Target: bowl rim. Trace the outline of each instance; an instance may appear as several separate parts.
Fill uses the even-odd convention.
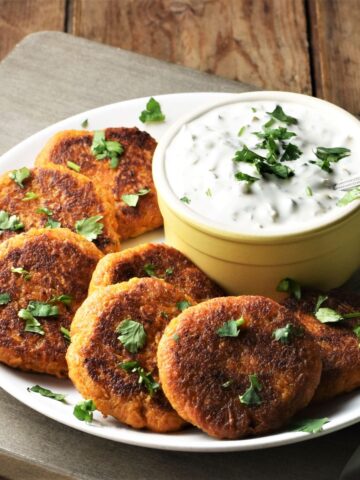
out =
[[[211,102],[205,106],[199,107],[180,117],[162,136],[154,152],[152,168],[154,183],[159,197],[172,212],[180,219],[198,230],[223,239],[256,243],[266,243],[270,241],[284,243],[285,240],[297,240],[302,237],[307,237],[326,233],[334,229],[340,228],[341,225],[350,221],[354,214],[360,213],[360,202],[355,200],[348,205],[342,207],[342,211],[335,212],[316,224],[303,228],[294,228],[288,231],[273,232],[245,233],[228,229],[219,223],[214,222],[184,205],[178,198],[172,189],[166,176],[165,161],[165,155],[168,145],[184,124],[189,122],[203,115],[211,110],[231,104],[257,100],[269,101],[267,100],[282,102],[286,101],[312,107],[318,107],[331,110],[333,114],[346,116],[360,131],[360,122],[356,117],[340,107],[328,101],[308,95],[284,91],[268,91],[264,90],[239,93],[235,93],[229,98],[218,101]]]

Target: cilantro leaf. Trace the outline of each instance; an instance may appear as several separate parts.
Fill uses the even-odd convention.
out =
[[[146,110],[143,110],[140,115],[139,118],[141,122],[146,123],[157,122],[161,122],[165,121],[165,115],[162,113],[160,104],[152,97],[151,97],[147,103],[146,106]]]
[[[191,200],[186,196],[182,196],[184,197],[180,198],[180,201],[184,202],[182,203],[190,204],[191,202]]]
[[[78,420],[87,422],[88,423],[92,422],[93,418],[93,413],[96,409],[95,403],[91,400],[85,400],[77,403],[74,408],[73,413],[73,414]]]
[[[22,200],[23,201],[28,201],[39,198],[39,195],[33,192],[29,191],[30,192],[26,192]]]
[[[72,170],[78,173],[81,171],[81,167],[77,164],[71,161],[67,161],[67,167]]]
[[[280,292],[284,292],[288,293],[299,301],[301,298],[301,288],[300,284],[296,281],[290,278],[284,278],[284,279],[280,281],[278,285],[276,290]]]
[[[33,316],[38,317],[43,317],[56,316],[60,313],[58,307],[44,302],[36,301],[30,301],[28,305],[27,309]]]
[[[36,213],[48,215],[46,216],[52,216],[53,214],[53,213],[49,208],[45,207],[40,207],[36,209]]]
[[[16,215],[12,215],[10,216],[6,211],[2,210],[0,212],[0,232],[6,230],[15,231],[20,230],[24,228],[24,225]]]
[[[98,215],[87,218],[85,218],[76,222],[75,227],[76,232],[84,237],[89,241],[96,240],[98,236],[102,233],[104,225],[99,221],[104,217],[101,215]]]
[[[300,328],[289,323],[284,327],[282,327],[277,329],[273,332],[273,336],[276,341],[279,341],[284,344],[288,344],[292,339],[292,338],[296,336],[300,336],[303,334],[303,330]]]
[[[351,202],[355,200],[359,200],[360,198],[360,187],[356,187],[349,191],[345,193],[345,194],[337,203],[338,206],[343,206],[347,205]]]
[[[69,306],[71,303],[73,299],[74,298],[70,295],[63,294],[61,295],[52,297],[49,302],[52,303],[60,302],[67,306]]]
[[[294,132],[288,131],[288,129],[284,127],[281,127],[273,129],[267,128],[265,126],[265,130],[263,131],[254,132],[254,135],[265,140],[271,138],[275,140],[286,140],[291,138],[296,135]]]
[[[255,177],[252,176],[242,172],[238,172],[235,174],[235,178],[240,181],[245,181],[249,184],[251,184],[259,180],[259,178]]]
[[[28,332],[35,333],[41,335],[45,335],[45,333],[39,321],[26,309],[21,309],[18,313],[18,317],[26,321],[24,330]]]
[[[97,160],[102,160],[106,158],[110,159],[110,168],[116,168],[119,163],[119,157],[124,153],[124,149],[123,145],[119,142],[115,141],[106,141],[105,136],[105,131],[102,130],[94,132],[93,140],[91,148],[91,151]]]
[[[182,312],[191,306],[191,305],[188,301],[184,300],[177,302],[176,307],[177,305],[178,310],[180,310]]]
[[[146,264],[144,267],[144,269],[145,273],[151,277],[156,277],[155,270],[155,266],[152,264]]]
[[[339,313],[334,310],[330,308],[318,308],[318,309],[315,314],[315,317],[322,323],[332,323],[337,322],[343,320],[343,317]]]
[[[62,326],[60,327],[60,331],[64,338],[68,343],[71,343],[71,339],[70,332],[69,330]]]
[[[235,152],[235,156],[234,156],[233,160],[237,162],[244,162],[254,164],[258,160],[262,160],[262,161],[266,160],[266,158],[249,149],[245,144],[242,149]]]
[[[51,390],[45,388],[40,386],[41,385],[35,385],[30,388],[27,388],[28,391],[38,393],[43,396],[46,397],[65,403],[65,399],[66,395],[52,392]]]
[[[273,112],[267,112],[268,115],[277,120],[285,123],[289,125],[297,124],[298,120],[294,117],[285,114],[285,113],[280,105],[277,105]]]
[[[284,151],[281,157],[280,161],[292,161],[298,159],[302,154],[302,152],[297,145],[290,143],[288,143],[285,147]]]
[[[125,194],[121,196],[121,198],[128,206],[132,207],[136,207],[138,203],[139,199],[140,196],[144,196],[148,194],[151,190],[147,188],[142,188],[144,189],[141,189],[137,192],[133,194]]]
[[[50,229],[56,228],[60,228],[61,226],[61,222],[57,221],[50,217],[47,220],[46,225],[45,223],[45,228]]]
[[[328,299],[328,296],[324,295],[319,295],[317,299],[314,311],[314,313],[316,313],[324,302]]]
[[[15,181],[15,182],[20,188],[24,188],[23,182],[30,176],[30,170],[26,167],[22,167],[22,168],[15,170],[8,174],[10,178]]]
[[[258,379],[256,374],[253,374],[249,375],[250,386],[248,388],[244,393],[244,394],[239,396],[240,403],[247,405],[260,405],[262,402],[261,395],[260,397],[259,393],[262,389],[262,386]]]
[[[32,275],[29,271],[26,270],[22,267],[11,267],[11,272],[22,276],[24,279],[24,280],[28,281],[31,279]]]
[[[264,173],[273,174],[279,178],[286,179],[293,176],[294,175],[294,171],[285,165],[280,163],[275,163],[259,162],[256,166],[257,169],[261,175],[262,175],[266,174]]]
[[[146,372],[142,366],[136,361],[128,361],[119,364],[118,366],[124,370],[129,373],[134,373],[138,374],[139,378],[138,382],[146,387],[151,397],[160,387],[160,384],[154,380],[150,372]]]
[[[115,333],[119,333],[118,339],[130,353],[136,353],[145,345],[147,336],[143,325],[140,323],[129,318],[121,322],[117,328]]]
[[[298,431],[310,433],[317,433],[321,431],[322,431],[324,424],[328,423],[329,419],[325,417],[324,418],[314,419],[309,419],[299,420],[293,423],[293,431]]]
[[[332,172],[331,163],[336,163],[343,158],[347,157],[351,154],[351,150],[347,148],[341,147],[328,148],[326,147],[317,147],[315,154],[318,160],[312,162],[319,166],[322,169],[330,173]]]
[[[11,301],[11,297],[9,293],[5,292],[1,293],[0,294],[0,305],[6,305]]]
[[[221,337],[236,337],[239,335],[240,331],[240,326],[244,324],[245,321],[242,315],[240,318],[236,320],[232,319],[228,321],[224,322],[224,324],[217,330],[217,334]]]

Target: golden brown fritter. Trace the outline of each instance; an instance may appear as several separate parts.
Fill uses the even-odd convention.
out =
[[[80,165],[82,174],[86,175],[112,193],[116,208],[120,235],[123,240],[127,238],[137,236],[161,226],[163,222],[158,206],[156,192],[152,177],[152,157],[157,143],[149,134],[135,128],[109,128],[105,130],[106,140],[120,142],[124,148],[124,152],[120,157],[120,161],[118,167],[114,169],[110,168],[108,159],[97,160],[91,152],[91,148],[93,140],[93,132],[72,130],[60,132],[54,136],[40,153],[36,161],[36,165],[41,166],[52,164],[65,165],[70,160]],[[129,206],[120,198],[125,194],[133,194],[145,188],[151,189],[149,193],[140,197],[136,207]]]
[[[217,285],[209,279],[206,275],[179,251],[164,244],[154,244],[148,243],[113,254],[107,255],[101,260],[95,269],[89,289],[89,293],[91,293],[100,286],[104,286],[127,281],[134,277],[142,277],[151,276],[161,278],[188,294],[198,302],[212,298],[224,295],[224,291]]]
[[[360,350],[359,346],[360,338],[354,333],[353,329],[360,324],[360,318],[347,319],[334,323],[321,323],[314,315],[315,308],[318,297],[321,292],[308,291],[302,294],[301,300],[290,298],[284,302],[287,308],[295,312],[300,322],[316,343],[322,358],[323,368],[320,383],[315,393],[313,401],[320,402],[360,387]],[[330,308],[342,314],[360,311],[360,294],[342,289],[337,289],[325,294],[329,297],[320,307]]]
[[[74,313],[86,297],[90,278],[97,262],[103,254],[90,242],[67,229],[40,229],[30,231],[9,239],[0,245],[0,294],[10,294],[10,301],[0,306],[0,361],[10,366],[26,370],[47,373],[62,377],[67,375],[67,365],[65,359],[67,343],[59,328],[63,327],[69,329]],[[20,309],[27,309],[30,301],[38,301],[47,303],[53,298],[61,295],[70,295],[73,299],[68,307],[60,301],[53,302],[59,309],[59,315],[46,317],[37,317],[45,334],[33,333],[25,330],[26,321],[18,317]],[[21,268],[28,272],[31,278],[25,279],[24,274],[12,272],[12,268]]]
[[[272,300],[258,296],[239,296],[213,299],[186,310],[168,325],[158,347],[158,366],[162,387],[171,404],[181,417],[214,437],[233,439],[253,435],[265,434],[281,427],[298,411],[309,403],[319,382],[321,370],[321,361],[314,342],[305,334],[293,335],[286,344],[273,337],[274,331],[291,323],[297,332],[298,323],[292,313]],[[221,337],[217,331],[226,322],[242,318],[244,322],[237,337]],[[250,386],[250,375],[256,375],[252,382],[259,382],[242,400],[250,404],[242,403],[239,396],[243,396]]]
[[[37,213],[36,210],[41,207],[49,209],[52,213],[51,219],[60,222],[62,227],[75,231],[75,225],[78,220],[98,215],[103,217],[100,221],[103,225],[103,231],[94,242],[97,247],[106,253],[120,250],[120,244],[115,209],[109,192],[103,191],[85,176],[74,172],[69,169],[53,165],[49,167],[32,169],[29,177],[23,181],[23,188],[9,177],[9,171],[0,177],[0,209],[12,215],[16,215],[24,226],[21,230],[14,231],[6,230],[1,233],[0,240],[4,240],[16,234],[34,228],[41,228],[45,227],[49,217],[43,213]],[[36,198],[27,200],[26,195],[30,193],[36,194]]]
[[[143,368],[143,375],[150,373],[155,382],[159,382],[156,358],[157,346],[165,327],[172,318],[179,314],[180,302],[195,303],[192,299],[162,280],[149,278],[133,279],[128,282],[100,288],[85,301],[76,314],[71,327],[71,345],[66,356],[69,368],[69,375],[75,386],[84,397],[93,399],[98,409],[105,415],[110,415],[135,428],[146,428],[159,432],[176,431],[185,423],[170,406],[161,389],[156,389],[151,396],[145,382],[139,384],[139,372],[126,371],[118,365],[131,361],[138,362],[139,368]],[[146,342],[136,353],[132,353],[120,342],[118,328],[122,321],[129,319],[138,322],[143,326],[146,336]]]

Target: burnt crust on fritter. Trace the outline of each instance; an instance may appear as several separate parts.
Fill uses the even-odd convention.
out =
[[[308,404],[319,382],[321,369],[321,360],[314,343],[306,334],[294,337],[288,344],[275,340],[273,332],[289,323],[299,326],[293,314],[270,299],[256,296],[239,296],[213,299],[188,309],[169,323],[158,346],[158,363],[160,378],[165,394],[176,411],[184,418],[213,437],[233,439],[269,433],[284,425],[296,412]],[[249,375],[256,374],[262,387],[260,393],[262,403],[258,405],[244,405],[238,398],[249,388]],[[246,320],[237,337],[220,337],[217,331],[227,321],[242,317]]]

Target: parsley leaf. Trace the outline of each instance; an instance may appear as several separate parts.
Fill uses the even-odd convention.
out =
[[[315,154],[318,160],[312,162],[319,166],[322,169],[330,173],[332,172],[331,163],[336,163],[340,160],[350,155],[351,151],[350,149],[342,147],[329,148],[323,147],[317,147]]]
[[[81,127],[85,129],[87,128],[89,124],[88,119],[84,119],[81,124]]]
[[[250,386],[248,388],[245,392],[244,394],[239,396],[240,403],[247,405],[260,405],[262,402],[261,395],[260,397],[259,393],[262,389],[262,386],[258,379],[256,374],[251,374],[253,375],[249,375]]]
[[[139,118],[141,122],[146,123],[157,122],[161,122],[165,121],[165,115],[162,113],[160,104],[152,97],[151,97],[147,103],[146,106],[146,110],[143,110],[140,115]]]
[[[142,324],[129,318],[121,322],[117,328],[115,333],[119,333],[118,339],[130,353],[136,353],[145,345],[147,336],[144,328]]]
[[[252,163],[250,164],[256,163],[256,160],[261,160],[265,162],[266,158],[249,149],[245,144],[242,149],[235,152],[235,156],[234,156],[233,160],[237,162],[241,162]]]
[[[315,312],[315,317],[322,323],[333,323],[341,321],[345,319],[357,318],[360,317],[360,312],[352,312],[344,314],[341,314],[334,310],[330,308],[320,308]]]
[[[11,301],[11,297],[9,293],[3,292],[4,293],[0,293],[0,305],[6,305]]]
[[[310,433],[317,433],[321,431],[322,431],[324,424],[328,423],[329,419],[325,417],[324,418],[316,419],[307,419],[301,420],[294,422],[293,427],[294,425],[293,431],[298,431]]]
[[[142,366],[136,361],[129,361],[118,364],[118,366],[123,369],[129,373],[137,373],[139,377],[138,383],[145,386],[151,396],[160,388],[160,384],[155,381],[150,372],[146,372]]]
[[[292,161],[298,159],[302,154],[302,152],[297,145],[290,143],[288,144],[287,144],[281,157],[280,161]]]
[[[73,414],[78,420],[87,422],[88,423],[92,422],[93,418],[93,413],[96,409],[95,403],[91,400],[85,400],[77,403],[74,408],[73,413]]]
[[[284,344],[288,344],[292,339],[292,338],[296,336],[300,336],[303,334],[303,330],[300,328],[289,323],[284,327],[276,329],[273,333],[273,337],[274,337],[276,341],[279,341]]]
[[[30,192],[26,192],[22,200],[23,201],[28,201],[39,198],[39,195],[33,192],[29,191]]]
[[[60,228],[61,226],[61,222],[57,221],[50,217],[47,220],[46,225],[45,223],[45,228],[50,229],[56,228]]]
[[[40,207],[36,209],[36,213],[48,215],[46,216],[52,216],[53,214],[52,210],[48,209],[50,208],[44,207]]]
[[[18,313],[18,317],[26,321],[24,330],[28,332],[40,334],[38,335],[44,335],[45,333],[39,321],[26,309],[21,309]]]
[[[184,300],[177,302],[176,307],[177,305],[178,310],[180,310],[182,312],[191,306],[191,305],[188,301]]]
[[[254,132],[254,136],[255,135],[260,138],[263,138],[265,141],[270,139],[271,138],[275,140],[286,140],[291,138],[296,135],[294,132],[288,131],[288,129],[284,127],[281,127],[273,129],[267,128],[265,126],[265,131]],[[264,142],[260,145],[263,146],[260,148],[266,148],[266,143]]]
[[[96,240],[98,236],[102,233],[104,225],[99,221],[104,217],[101,215],[98,215],[80,220],[76,222],[75,227],[76,232],[84,237],[89,241]]]
[[[133,194],[125,194],[121,196],[121,198],[128,206],[132,207],[136,207],[138,203],[139,199],[140,196],[144,196],[148,194],[151,190],[147,188],[142,188],[144,189],[141,189],[137,192]]]
[[[190,197],[184,196],[181,198],[180,197],[180,201],[184,202],[182,203],[190,204],[191,202],[192,201],[188,198]]]
[[[251,184],[260,179],[252,176],[242,172],[238,172],[235,174],[235,178],[240,181],[245,181],[249,184]]]
[[[262,176],[266,173],[273,174],[279,178],[286,179],[293,176],[294,175],[294,171],[287,166],[283,164],[279,163],[275,163],[259,162],[256,166],[257,169]]]
[[[156,277],[155,270],[155,266],[152,264],[146,264],[144,267],[144,269],[145,273],[151,277]]]
[[[346,193],[337,203],[338,206],[343,206],[347,205],[352,201],[360,199],[360,187],[357,187],[347,192]]]
[[[224,322],[224,324],[217,330],[217,334],[221,337],[236,337],[239,335],[240,331],[240,326],[244,324],[245,321],[242,315],[240,318],[236,320],[232,319],[228,321]]]
[[[70,295],[63,294],[61,295],[52,297],[49,302],[52,303],[60,302],[67,306],[69,306],[71,303],[73,299],[74,298]]]
[[[301,288],[300,284],[296,281],[290,278],[284,278],[284,279],[280,281],[278,285],[276,290],[280,292],[284,292],[288,293],[299,301],[301,298]]]
[[[314,311],[314,313],[316,313],[324,302],[328,299],[328,296],[324,295],[319,295],[317,299]]]
[[[28,305],[27,309],[33,316],[37,317],[41,317],[56,316],[59,314],[59,310],[57,306],[52,305],[48,303],[37,301],[30,301]]]
[[[24,279],[24,280],[28,281],[31,279],[32,275],[29,271],[26,270],[22,267],[11,267],[11,272],[22,276]]]
[[[273,112],[267,112],[268,115],[277,120],[285,123],[289,125],[297,124],[298,120],[295,118],[291,116],[286,115],[281,106],[277,105]]]
[[[78,173],[81,171],[81,167],[77,164],[71,161],[67,161],[67,167],[72,170]]]
[[[6,230],[15,231],[20,230],[24,228],[24,225],[16,215],[12,215],[10,216],[6,211],[2,210],[0,212],[0,232]]]
[[[91,151],[97,160],[102,160],[106,158],[110,159],[110,168],[117,168],[119,162],[119,158],[124,152],[124,148],[120,142],[114,141],[105,141],[105,131],[101,130],[94,132],[93,140],[91,148]]]
[[[28,391],[38,393],[43,396],[46,397],[65,403],[65,397],[67,397],[63,394],[55,393],[50,390],[40,386],[41,385],[35,385],[30,388],[27,388]]]
[[[23,167],[17,170],[13,170],[9,175],[10,178],[15,181],[15,182],[20,188],[24,188],[23,182],[30,176],[30,171],[27,167]]]
[[[71,339],[70,332],[69,330],[62,326],[60,327],[60,331],[64,338],[68,343],[71,343]]]

